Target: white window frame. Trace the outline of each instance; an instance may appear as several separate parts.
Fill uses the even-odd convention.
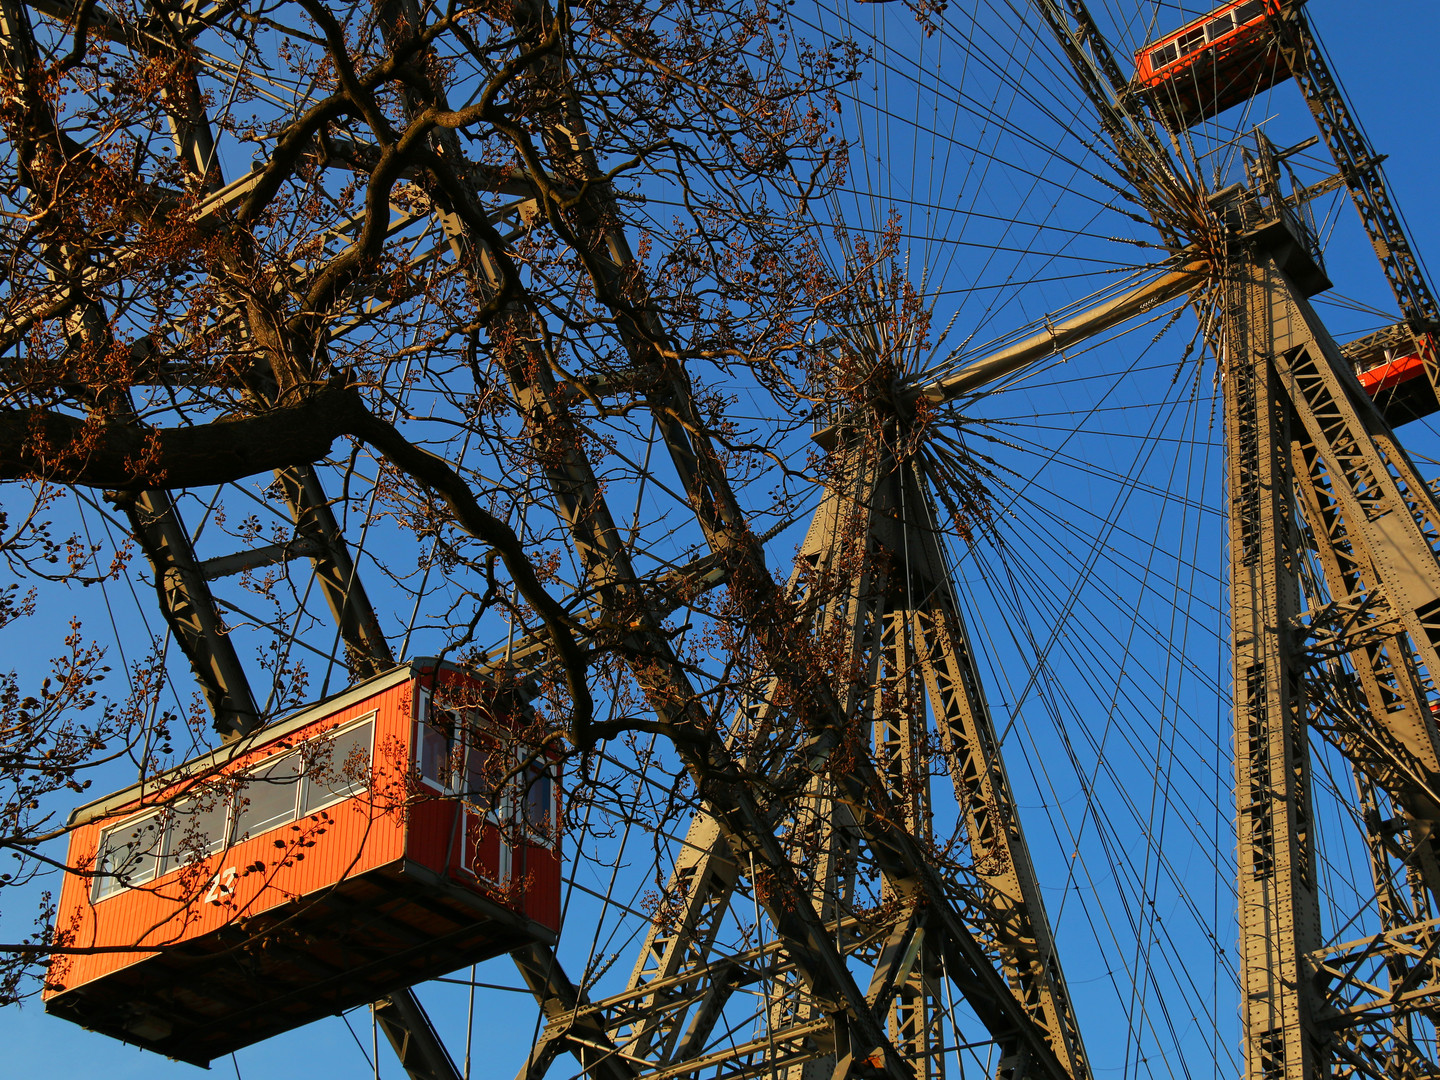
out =
[[[342,794],[332,793],[329,799],[306,810],[306,795],[314,781],[310,776],[302,774],[297,785],[296,810],[292,821],[296,821],[358,796],[368,788]],[[368,722],[371,728],[367,749],[369,768],[373,771],[375,756],[375,741],[378,724],[378,709],[336,727],[317,734],[324,736],[332,742],[353,729]],[[337,764],[332,760],[332,768]]]
[[[152,881],[161,875],[160,868],[166,858],[165,850],[169,830],[163,819],[162,808],[149,808],[102,830],[96,850],[94,873],[91,888],[91,903],[97,903]],[[117,833],[136,828],[146,817],[155,819],[162,824],[156,838],[157,851],[152,854],[150,871],[142,878],[127,878],[122,882],[118,874],[101,871],[107,843]]]
[[[514,821],[525,841],[549,850],[554,850],[559,840],[560,782],[558,763],[543,755],[530,763],[516,778],[517,788],[514,800]],[[548,774],[550,787],[549,830],[533,828],[528,819],[528,810],[530,790],[530,770],[537,768]],[[531,755],[523,750],[517,750],[517,763],[525,761]]]
[[[471,754],[477,749],[461,733],[473,732],[482,738],[488,736],[495,738],[495,750],[504,753],[503,733],[492,723],[482,721],[476,709],[462,708],[447,710],[457,718],[452,733],[447,739],[447,755],[455,766],[445,784],[425,773],[424,745],[425,729],[436,732],[442,730],[430,723],[433,712],[433,694],[428,688],[418,691],[411,747],[413,771],[425,787],[446,796],[455,797],[468,817],[479,816],[463,798],[468,792],[468,769]],[[561,788],[558,762],[544,758],[531,763],[530,768],[540,765],[549,774],[550,800],[548,828],[535,828],[528,819],[529,772],[516,775],[500,787],[497,803],[484,811],[483,820],[499,831],[500,882],[508,881],[513,867],[513,836],[549,851],[558,847]],[[517,766],[530,758],[530,751],[516,747],[513,760]],[[491,881],[465,861],[463,868],[477,879]],[[457,739],[462,748],[458,763],[454,761]]]
[[[1175,44],[1181,56],[1189,56],[1204,49],[1208,42],[1204,24],[1202,24],[1189,29],[1175,39]],[[1185,43],[1191,40],[1194,44],[1187,49]]]
[[[136,887],[163,878],[183,867],[170,849],[172,834],[176,819],[175,806],[192,796],[188,793],[166,806],[149,808],[102,830],[96,853],[95,875],[91,890],[91,902],[98,903]],[[119,883],[114,874],[100,873],[100,861],[110,838],[123,830],[132,829],[148,816],[158,818],[162,823],[151,871],[143,878]],[[296,783],[289,817],[275,822],[247,839],[252,840],[359,795],[360,791],[341,794],[332,793],[330,798],[305,811],[305,796],[311,786],[312,780],[302,772]],[[320,733],[332,740],[364,724],[371,724],[368,748],[369,760],[373,769],[376,732],[378,725],[378,709]],[[214,844],[206,854],[207,858],[240,842],[235,832],[237,824],[237,803],[231,792],[226,798],[226,814],[220,842]],[[297,743],[270,755],[233,777],[237,781],[261,771],[288,754],[299,753],[301,744]]]
[[[217,797],[224,796],[224,818],[218,839],[212,839],[208,848],[202,856],[202,860],[230,847],[235,815],[233,793],[215,789],[214,793],[202,791],[187,792],[163,808],[168,810],[164,842],[164,851],[156,878],[161,878],[189,864],[179,859],[172,846],[175,841],[174,832],[181,815],[179,807],[188,801],[197,801],[212,794]]]
[[[473,748],[469,741],[460,738],[461,733],[472,731],[482,735],[493,729],[480,721],[478,710],[468,707],[444,709],[454,717],[455,721],[451,734],[447,737],[446,757],[453,766],[446,783],[442,784],[438,779],[426,775],[424,768],[423,746],[424,728],[439,732],[441,730],[429,722],[434,710],[430,692],[422,689],[419,696],[418,719],[415,724],[412,745],[412,759],[414,770],[424,785],[447,796],[463,796],[467,790],[467,771],[469,754]],[[461,747],[458,763],[454,760],[457,740]],[[502,804],[508,801],[506,791],[501,791]],[[493,810],[486,814],[497,822]]]
[[[496,803],[485,810],[483,815],[486,821],[498,826],[510,818],[513,812],[513,780],[502,784],[498,792],[498,799]],[[468,784],[470,756],[477,749],[472,742],[466,742],[461,764],[460,775],[462,783],[455,789],[455,793],[461,795],[467,813],[475,813],[471,808],[472,803],[464,801],[463,796],[469,794]],[[489,752],[498,756],[503,754],[503,742],[494,733],[494,728],[479,724],[478,719],[470,725],[475,734],[481,737],[490,736],[495,737],[495,741]]]
[[[412,759],[415,773],[424,785],[445,795],[457,795],[463,789],[455,784],[455,776],[451,775],[444,784],[437,778],[426,775],[424,765],[424,740],[425,730],[440,731],[431,721],[433,710],[432,693],[423,688],[418,694],[417,715],[413,728]],[[447,759],[453,755],[454,733],[446,738],[445,755]],[[457,716],[457,726],[465,720],[460,710],[448,710]],[[457,772],[464,773],[464,762],[462,754],[461,768]]]
[[[1236,29],[1236,23],[1233,10],[1211,21],[1206,24],[1206,34],[1207,42],[1213,43]]]
[[[478,814],[470,801],[461,800],[463,813],[460,826],[464,830],[467,818],[479,818],[483,826],[490,826],[496,830],[498,871],[493,878],[474,864],[473,852],[462,864],[462,868],[474,878],[493,885],[504,886],[513,878],[514,850],[506,824],[512,820],[515,812],[514,784],[512,779],[500,785],[497,802]],[[478,736],[490,736],[496,739],[488,751],[498,756],[504,754],[504,746],[494,726],[481,723],[477,716],[470,725]],[[464,785],[458,789],[462,795],[469,793],[468,783],[470,756],[478,750],[472,742],[467,742],[460,772]]]
[[[242,785],[244,781],[265,770],[272,767],[288,756],[299,757],[299,745],[286,747],[256,763],[239,775],[238,779]],[[297,775],[293,786],[297,794],[292,796],[289,816],[283,819],[277,819],[262,830],[245,839],[254,839],[276,829],[281,828],[297,820],[297,809],[300,804],[298,791],[302,786],[302,777]],[[239,824],[236,807],[232,805],[230,820],[227,833],[231,845],[239,841],[236,830]],[[243,793],[243,786],[239,790]]]
[[[1260,12],[1249,14],[1243,20],[1239,14],[1249,4],[1241,4],[1234,9],[1235,21],[1237,25],[1248,25],[1253,22],[1264,16],[1268,16],[1269,12],[1268,7],[1260,0]]]

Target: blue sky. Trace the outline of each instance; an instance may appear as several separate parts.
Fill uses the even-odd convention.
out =
[[[1351,103],[1378,151],[1389,156],[1386,169],[1394,198],[1404,212],[1421,256],[1429,252],[1440,270],[1440,229],[1431,208],[1440,200],[1440,179],[1432,131],[1440,106],[1440,73],[1424,59],[1440,41],[1440,10],[1425,0],[1400,0],[1377,7],[1338,0],[1312,0],[1307,9],[1335,65]],[[0,1012],[0,1032],[16,1075],[104,1075],[111,1080],[144,1075],[148,1080],[198,1076],[191,1066],[173,1063],[45,1017],[37,1005]],[[249,1080],[292,1077],[322,1078],[369,1076],[370,1026],[364,1014],[355,1014],[349,1027],[339,1019],[327,1020],[241,1052],[234,1061],[215,1062],[215,1074]],[[478,995],[472,1035],[475,1076],[514,1075],[534,1032],[534,1011],[522,994],[484,990]],[[1362,248],[1342,232],[1341,265],[1332,264],[1332,275],[1346,292],[1381,303],[1384,294]],[[457,1057],[463,1052],[467,999],[461,988],[433,986],[421,991]],[[514,969],[503,958],[481,966],[479,981],[515,985]],[[1133,1062],[1120,1066],[1106,1060],[1100,1076],[1137,1075],[1144,1071]],[[388,1078],[402,1075],[381,1039],[379,1073]],[[42,611],[40,623],[58,624],[69,614],[61,603]],[[1087,1035],[1096,1049],[1117,1033],[1104,1027],[1108,1019]],[[577,900],[575,930],[586,940],[582,902]],[[26,664],[26,652],[11,642],[16,667]],[[92,597],[76,597],[75,609],[94,609]],[[1077,985],[1090,973],[1071,971]],[[1222,921],[1227,915],[1220,902],[1216,912]],[[1197,1066],[1196,1075],[1207,1075],[1207,1066]]]

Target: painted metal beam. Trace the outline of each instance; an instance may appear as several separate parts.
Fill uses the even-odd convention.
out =
[[[919,389],[917,395],[932,404],[941,404],[977,391],[1024,368],[1150,311],[1163,304],[1206,287],[1214,279],[1211,265],[1207,260],[1194,259],[1152,281],[1064,321],[1047,326],[1045,330],[965,366],[955,373]]]

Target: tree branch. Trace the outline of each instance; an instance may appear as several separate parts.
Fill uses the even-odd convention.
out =
[[[586,679],[590,654],[576,635],[574,622],[558,601],[545,590],[520,538],[508,524],[483,509],[463,477],[446,460],[415,445],[394,426],[374,415],[353,389],[323,389],[296,405],[254,416],[216,421],[211,424],[161,429],[70,416],[42,410],[0,410],[0,480],[33,480],[122,491],[216,485],[283,467],[312,463],[327,456],[335,438],[351,435],[372,447],[408,477],[439,496],[451,510],[459,527],[498,553],[523,599],[538,613],[550,634],[552,648],[563,669],[573,704],[571,731],[577,745],[587,746],[597,737],[592,729],[593,703]]]
[[[0,481],[31,480],[123,491],[217,485],[289,465],[314,462],[325,457],[333,440],[343,434],[359,400],[352,391],[322,390],[299,405],[254,416],[214,421],[210,424],[160,429],[93,418],[85,419],[45,410],[0,410]]]

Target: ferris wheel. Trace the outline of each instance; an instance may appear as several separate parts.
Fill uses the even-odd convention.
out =
[[[70,516],[88,548],[77,575],[132,544],[131,565],[99,576],[116,655],[144,712],[138,760],[78,816],[61,929],[141,899],[214,916],[126,925],[116,943],[143,946],[91,978],[63,954],[50,1007],[88,1026],[188,1061],[213,1060],[276,1031],[287,1060],[379,1075],[677,1077],[1187,1074],[1427,1076],[1434,1071],[1434,898],[1436,516],[1432,493],[1392,432],[1425,453],[1440,372],[1430,334],[1439,315],[1381,171],[1299,3],[1164,5],[1003,4],[962,12],[894,4],[466,9],[411,5],[22,5],[3,0],[9,109],[55,122],[7,127],[17,175],[11,248],[31,252],[5,297],[16,405],[154,431],[234,425],[209,472],[146,468],[169,444],[129,444],[98,482],[79,465]],[[374,884],[343,851],[334,881],[240,876],[240,847],[298,828],[315,867],[353,801],[367,822],[437,820],[442,878],[458,865],[477,901]],[[1350,296],[1354,250],[1369,242],[1392,296]],[[283,766],[291,816],[243,824]],[[274,1069],[262,1044],[232,1058],[237,1075]]]

